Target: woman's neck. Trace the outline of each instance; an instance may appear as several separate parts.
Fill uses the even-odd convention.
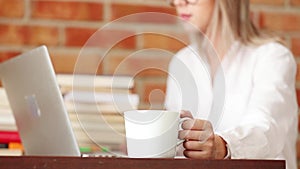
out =
[[[219,68],[229,48],[230,47],[225,46],[225,42],[224,44],[223,41],[225,39],[222,39],[220,31],[218,31],[216,35],[213,37],[209,36],[207,37],[210,42],[212,47],[213,47],[213,52],[209,52],[208,55],[208,61],[210,65],[212,79],[214,77],[216,72]]]
[[[220,62],[222,62],[222,61],[228,50],[228,48],[223,41],[225,40],[223,39],[222,39],[221,35],[221,31],[217,31],[216,35],[214,37],[208,36],[208,38],[211,42],[217,55]]]

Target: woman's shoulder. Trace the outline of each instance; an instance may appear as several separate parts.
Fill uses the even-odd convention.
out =
[[[289,49],[284,45],[278,42],[267,42],[269,43],[262,44],[254,48],[254,53],[259,54],[257,55],[262,55],[266,57],[268,56],[273,57],[285,55],[292,55]]]
[[[278,42],[270,42],[261,45],[255,48],[254,49],[254,50],[251,57],[256,61],[257,65],[262,65],[262,67],[266,67],[268,65],[273,65],[273,66],[278,68],[279,67],[283,68],[284,67],[290,67],[295,68],[296,66],[295,58],[289,48],[282,44]]]

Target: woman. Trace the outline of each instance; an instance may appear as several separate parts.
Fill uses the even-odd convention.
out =
[[[189,117],[194,118],[183,122],[182,129],[179,134],[179,138],[185,139],[183,153],[187,158],[204,159],[243,158],[270,159],[285,159],[288,169],[297,169],[295,147],[297,135],[297,103],[295,93],[295,82],[296,66],[293,56],[289,50],[281,44],[280,39],[261,33],[251,22],[249,10],[249,0],[169,0],[170,4],[176,8],[179,17],[199,29],[205,35],[197,34],[200,40],[198,44],[193,44],[179,51],[169,65],[169,76],[167,84],[167,93],[165,103],[166,109],[173,110],[188,110],[182,112],[182,117]],[[195,32],[190,29],[188,33],[195,35]],[[213,47],[215,52],[210,52]]]

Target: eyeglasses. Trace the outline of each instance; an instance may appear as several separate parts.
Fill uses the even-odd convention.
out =
[[[189,4],[193,5],[198,3],[198,0],[180,0],[178,1],[183,1],[187,4]],[[175,2],[174,1],[176,0],[166,0],[171,6],[175,6]]]

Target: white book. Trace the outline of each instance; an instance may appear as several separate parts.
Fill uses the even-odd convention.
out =
[[[0,130],[3,131],[17,131],[17,128],[14,116],[12,111],[9,106],[4,106],[0,105]]]
[[[72,101],[78,103],[89,103],[93,104],[98,103],[108,104],[110,103],[121,104],[125,104],[129,105],[136,106],[139,104],[139,97],[137,94],[123,93],[114,93],[98,92],[78,91],[75,91],[65,94],[64,99],[66,101]]]
[[[8,108],[4,107],[6,108],[0,106],[0,114],[13,114],[12,109]]]
[[[14,124],[0,124],[0,131],[17,131],[18,130],[16,125]]]
[[[15,119],[12,113],[0,113],[0,126],[3,125],[16,125]]]
[[[83,130],[90,132],[111,132],[124,133],[125,129],[125,128],[124,124],[109,124],[104,122],[102,123],[92,123],[86,122],[88,123],[82,122],[78,122],[72,121],[71,124],[74,131],[76,130],[80,130],[85,131]]]
[[[10,108],[10,106],[7,96],[5,89],[2,87],[0,87],[0,107],[5,107]]]
[[[77,121],[79,120],[85,122],[97,123],[101,122],[110,123],[124,123],[124,117],[122,115],[118,114],[96,114],[82,113],[80,114],[70,113],[68,114],[71,121]]]
[[[100,92],[105,92],[109,93],[113,92],[118,93],[132,93],[132,91],[133,89],[117,88],[110,88],[106,87],[108,88],[98,87],[85,87],[87,88],[79,87],[74,87],[74,88],[71,86],[63,86],[61,85],[59,86],[62,94],[65,95],[63,94],[67,93],[71,91],[83,91]]]
[[[78,74],[57,74],[57,81],[59,85],[63,87],[66,86],[70,86],[74,88],[75,89],[95,89],[100,87],[101,88],[117,88],[132,89],[134,85],[134,82],[133,77],[129,76],[118,76],[98,75]]]
[[[137,109],[137,105],[124,105],[119,103],[113,104],[92,104],[86,103],[70,102],[66,101],[65,104],[66,108],[69,113],[75,113],[79,114],[84,113],[101,114],[101,113],[106,114],[123,114],[123,112],[129,110],[133,110]]]
[[[19,156],[23,155],[23,151],[19,149],[12,149],[0,148],[0,156]]]

